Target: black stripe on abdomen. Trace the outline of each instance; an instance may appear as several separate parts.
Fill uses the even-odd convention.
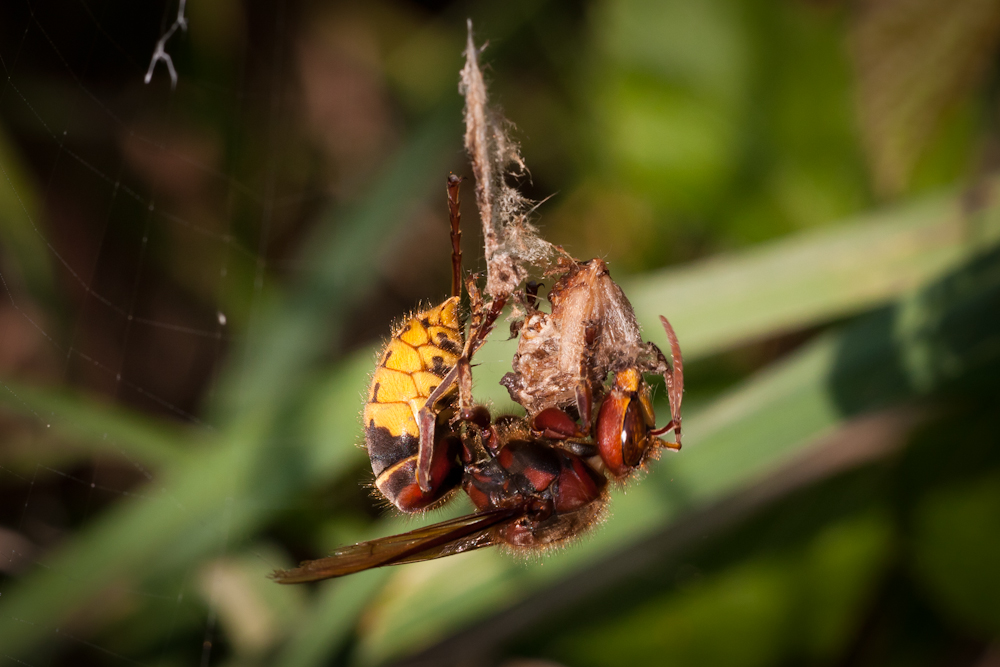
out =
[[[419,447],[419,439],[409,434],[398,436],[392,435],[386,427],[365,426],[365,437],[368,454],[371,461],[373,473],[377,477],[387,468],[410,456],[416,455]]]

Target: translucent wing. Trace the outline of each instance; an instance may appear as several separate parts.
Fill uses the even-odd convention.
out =
[[[290,570],[277,570],[270,577],[282,584],[302,583],[338,577],[378,567],[429,560],[476,549],[497,543],[494,527],[524,514],[524,508],[509,508],[492,510],[465,516],[398,534],[339,548],[330,557],[304,562],[298,567]]]

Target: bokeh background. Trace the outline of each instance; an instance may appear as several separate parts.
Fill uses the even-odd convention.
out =
[[[177,70],[176,89],[162,61],[143,84],[154,48],[179,15],[177,2],[6,0],[0,14],[0,659],[25,665],[621,665],[1000,665],[1000,204],[996,171],[1000,163],[1000,4],[993,0],[664,0],[516,1],[370,0],[366,2],[191,0],[165,48]],[[629,295],[650,339],[663,344],[656,317],[665,313],[677,329],[688,365],[684,451],[655,463],[644,480],[613,494],[610,519],[574,546],[527,561],[490,550],[303,587],[279,587],[265,574],[348,543],[469,511],[465,499],[427,517],[400,519],[371,497],[358,416],[376,348],[402,314],[447,294],[449,273],[444,183],[449,171],[468,175],[457,84],[467,16],[473,18],[493,96],[513,123],[531,174],[521,188],[541,201],[536,220],[547,238],[580,257],[603,256]],[[514,349],[498,335],[478,358],[476,396],[502,411],[514,409],[498,384]],[[465,188],[466,265],[482,269],[471,188]]]

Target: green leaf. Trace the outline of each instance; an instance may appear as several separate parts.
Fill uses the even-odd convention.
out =
[[[190,448],[190,441],[205,437],[192,429],[186,432],[174,425],[161,423],[133,412],[62,390],[25,386],[6,380],[0,386],[0,402],[6,409],[37,422],[58,435],[80,443],[82,451],[103,451],[122,456],[131,462],[146,466],[161,466],[173,464],[180,460]]]
[[[761,245],[738,254],[718,257],[624,282],[624,287],[646,332],[654,341],[660,339],[658,315],[666,315],[678,334],[686,359],[721,352],[737,345],[851,315],[887,301],[955,267],[1000,237],[1000,209],[995,205],[971,223],[976,232],[969,235],[969,222],[961,212],[961,203],[955,195],[940,195],[880,212],[834,228],[820,230]]]

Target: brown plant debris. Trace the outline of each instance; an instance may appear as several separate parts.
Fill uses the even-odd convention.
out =
[[[476,183],[475,192],[483,229],[487,276],[485,291],[494,301],[506,300],[529,275],[527,266],[545,264],[554,252],[553,246],[538,236],[537,229],[528,222],[532,203],[507,183],[507,176],[525,176],[527,170],[516,143],[510,139],[507,130],[511,125],[498,110],[489,105],[486,85],[478,61],[481,50],[473,42],[472,23],[469,19],[465,67],[461,70],[459,91],[465,98],[465,146],[471,161]]]
[[[605,262],[598,258],[583,263],[563,257],[558,268],[561,276],[548,295],[552,313],[546,313],[529,300],[524,324],[521,329],[518,348],[512,363],[513,369],[501,381],[515,401],[524,407],[531,418],[546,409],[577,407],[579,390],[587,392],[592,402],[598,404],[603,396],[608,374],[632,366],[648,367],[652,372],[663,372],[656,365],[657,358],[643,341],[633,308],[622,290],[612,278]]]

